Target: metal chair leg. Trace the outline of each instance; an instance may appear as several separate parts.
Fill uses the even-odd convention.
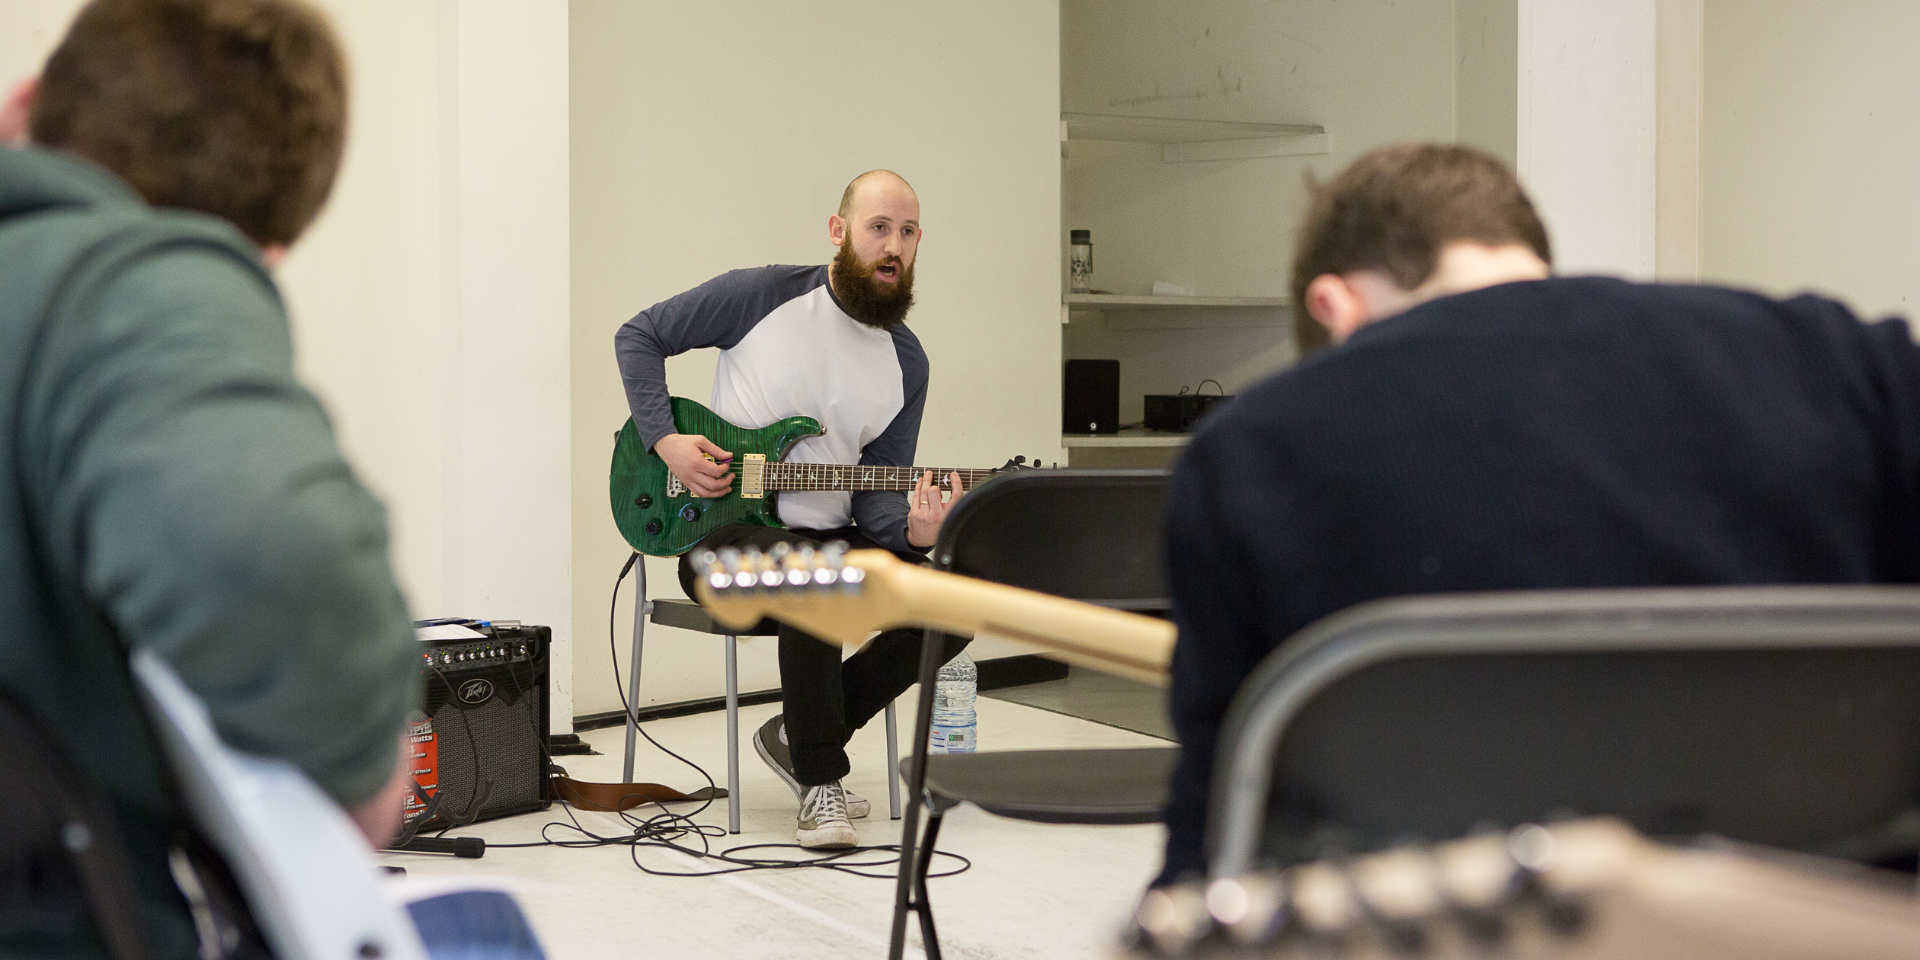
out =
[[[895,704],[889,703],[885,710],[886,743],[887,747],[887,769],[890,815],[893,820],[901,820],[901,786],[898,768],[897,725]]]
[[[907,913],[914,911],[917,900],[913,877],[925,785],[927,748],[931,730],[932,695],[937,672],[941,665],[939,635],[928,629],[924,634],[919,678],[920,692],[915,710],[914,737],[907,762],[907,778],[894,911],[890,933],[889,960],[901,960],[905,949]]]
[[[936,843],[943,817],[943,812],[936,803],[930,802],[926,804],[928,812],[928,823],[914,866],[915,911],[919,914],[924,952],[928,960],[940,960],[941,955],[927,887],[927,879],[936,850]]]
[[[727,634],[725,647],[726,679],[725,705],[727,734],[727,772],[729,833],[740,834],[739,762],[738,723],[737,658],[737,637]]]
[[[651,605],[647,598],[646,583],[646,557],[640,557],[634,565],[635,577],[634,620],[632,634],[630,660],[630,673],[627,702],[630,709],[626,718],[625,747],[622,782],[633,783],[637,733],[636,715],[639,703],[644,627]]]

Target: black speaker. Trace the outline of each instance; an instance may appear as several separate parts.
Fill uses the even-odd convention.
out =
[[[1063,432],[1071,434],[1112,434],[1118,432],[1119,360],[1073,359],[1065,361],[1063,377]]]
[[[482,637],[420,641],[421,673],[424,689],[423,709],[410,719],[408,735],[415,780],[427,797],[440,800],[434,816],[419,829],[433,829],[548,808],[552,804],[545,749],[549,734],[549,651],[551,632],[547,626],[483,626],[474,628]],[[426,810],[418,795],[408,797],[403,814],[408,822],[419,818]]]

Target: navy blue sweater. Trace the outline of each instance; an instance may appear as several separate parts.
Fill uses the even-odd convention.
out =
[[[1732,290],[1575,278],[1508,284],[1436,300],[1358,331],[1351,339],[1245,391],[1206,423],[1177,465],[1167,513],[1168,564],[1179,638],[1172,669],[1171,713],[1183,746],[1168,812],[1169,848],[1161,882],[1203,867],[1203,832],[1219,727],[1237,686],[1267,653],[1312,621],[1362,601],[1395,595],[1496,589],[1723,584],[1915,582],[1920,579],[1920,356],[1902,320],[1863,325],[1842,305],[1812,296],[1783,301]]]

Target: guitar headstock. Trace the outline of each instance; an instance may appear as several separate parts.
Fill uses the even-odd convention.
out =
[[[847,645],[858,645],[873,632],[901,624],[900,607],[894,582],[906,565],[883,550],[849,551],[844,541],[819,547],[778,543],[768,550],[727,548],[717,551],[704,551],[695,557],[698,600],[721,622],[743,630],[765,617],[774,617],[815,635]]]

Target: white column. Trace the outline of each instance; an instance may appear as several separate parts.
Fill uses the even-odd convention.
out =
[[[443,248],[451,248],[441,276],[451,309],[445,313],[442,381],[448,400],[442,457],[448,509],[443,546],[448,565],[450,608],[468,616],[513,618],[552,626],[552,719],[555,732],[571,731],[572,707],[569,202],[568,15],[565,5],[494,0],[441,0],[441,30],[452,51],[442,64],[443,114],[452,121],[443,131]]]
[[[1654,274],[1656,255],[1656,0],[1520,0],[1518,18],[1517,171],[1544,217],[1555,248],[1557,269],[1564,274],[1605,273],[1646,279]]]
[[[572,661],[569,338],[568,21],[564,5],[481,0],[394,4],[371,0],[323,0],[348,52],[353,82],[352,125],[341,175],[327,209],[279,273],[294,319],[301,374],[325,399],[353,465],[388,505],[397,570],[415,615],[514,619],[553,627],[551,720],[556,733],[572,729]]]

